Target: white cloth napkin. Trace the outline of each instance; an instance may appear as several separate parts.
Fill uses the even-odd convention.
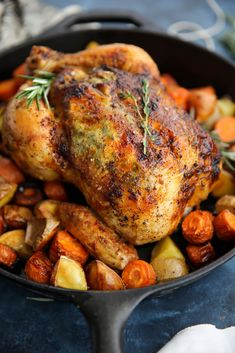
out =
[[[158,353],[235,353],[235,326],[224,329],[218,329],[214,326],[209,324],[203,324],[186,328],[174,336],[172,340],[163,347]]]
[[[78,5],[71,5],[61,9],[45,4],[38,0],[18,0],[19,6],[22,13],[22,21],[17,15],[13,0],[4,0],[2,3],[0,0],[0,51],[8,47],[13,46],[22,42],[28,38],[39,34],[53,25],[59,22],[67,16],[81,11],[81,7]]]

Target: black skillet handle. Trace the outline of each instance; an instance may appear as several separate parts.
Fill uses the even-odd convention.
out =
[[[138,13],[132,11],[110,10],[93,10],[89,11],[83,11],[79,13],[70,15],[60,22],[42,33],[39,37],[63,33],[68,31],[77,29],[84,26],[87,28],[100,28],[103,24],[109,24],[113,28],[117,24],[125,24],[133,25],[133,26],[141,28],[151,27],[156,29],[156,26],[149,18],[145,17]]]
[[[122,346],[122,336],[125,324],[132,311],[148,294],[140,291],[140,293],[126,292],[127,293],[114,291],[113,293],[107,292],[91,293],[89,296],[89,291],[83,298],[80,294],[74,298],[74,302],[78,305],[90,324],[92,335],[92,353],[123,353]]]

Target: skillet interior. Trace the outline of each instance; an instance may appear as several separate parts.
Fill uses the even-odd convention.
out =
[[[215,87],[218,94],[228,94],[235,100],[234,81],[235,83],[235,67],[226,60],[198,46],[178,40],[167,35],[140,29],[100,29],[98,30],[83,30],[55,35],[44,39],[32,40],[14,49],[11,49],[0,55],[0,75],[1,79],[7,78],[15,67],[23,62],[33,44],[45,45],[60,51],[69,52],[75,52],[84,48],[89,41],[94,40],[101,44],[116,42],[121,42],[134,44],[142,47],[152,56],[157,63],[161,72],[171,73],[184,87],[194,87],[206,85],[211,85]],[[222,256],[211,264],[184,277],[168,283],[138,290],[128,290],[128,292],[134,292],[145,293],[156,292],[161,295],[180,286],[185,285],[199,278],[226,261],[235,255],[235,248],[229,251],[225,248],[222,252]],[[29,286],[33,290],[43,291],[48,294],[62,296],[76,293],[76,291],[68,291],[61,289],[33,283],[6,270],[0,268],[0,274],[17,281],[23,285]],[[150,247],[146,246],[142,251],[144,255],[149,253]],[[97,296],[99,292],[92,292]],[[124,291],[119,294],[123,295]]]

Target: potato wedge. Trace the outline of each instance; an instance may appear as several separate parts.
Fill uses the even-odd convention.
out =
[[[221,116],[234,116],[235,112],[235,105],[233,101],[230,99],[225,97],[220,99],[219,99],[217,104],[221,114]]]
[[[63,256],[62,255],[54,267],[53,272],[51,278],[51,284],[57,287],[79,290],[87,290],[87,284],[85,274],[83,269],[80,264],[76,261],[67,257]]]
[[[166,237],[158,242],[157,243],[154,247],[152,251],[151,257],[151,261],[155,258],[161,259],[168,258],[176,258],[180,259],[185,260],[185,258],[181,251],[170,237]]]
[[[156,274],[158,282],[159,281],[166,281],[181,277],[188,274],[189,271],[186,263],[183,259],[177,258],[159,258],[155,257],[151,262],[152,265]]]
[[[87,266],[86,271],[86,277],[88,285],[89,288],[95,290],[121,290],[125,288],[124,284],[120,276],[113,270],[102,262],[98,260],[94,260]]]
[[[49,200],[44,200],[40,202],[35,205],[34,212],[37,218],[51,218],[58,219],[57,213],[58,211],[58,207],[60,203],[59,201],[48,199]]]
[[[222,211],[227,209],[228,210],[234,214],[235,214],[235,196],[231,195],[225,195],[218,200],[217,201],[215,206],[216,208],[216,212],[219,213]]]
[[[15,205],[5,205],[3,210],[4,218],[5,221],[7,225],[10,229],[13,229],[26,228],[27,223],[33,216],[32,211],[28,208]]]
[[[26,264],[25,269],[25,273],[27,278],[35,282],[46,284],[49,284],[52,272],[52,265],[50,261],[46,255],[41,251],[37,251],[29,258]]]
[[[58,230],[60,225],[59,221],[52,218],[45,219],[41,219],[33,218],[28,223],[26,231],[26,235],[25,240],[28,245],[32,246],[35,251],[43,249],[56,233]]]
[[[13,197],[17,189],[17,184],[6,181],[4,178],[0,177],[0,208],[4,206],[5,205],[10,202],[10,201]]]
[[[83,266],[87,260],[89,256],[89,253],[79,241],[73,237],[67,232],[62,230],[62,231],[57,232],[57,233],[53,239],[52,243],[50,247],[49,256],[50,260],[54,263],[58,261],[59,257],[63,255],[72,259],[79,262]]]
[[[17,260],[17,253],[11,248],[4,244],[0,244],[0,264],[4,265],[8,267],[12,267],[15,263]]]
[[[32,254],[32,249],[29,245],[25,243],[25,231],[21,229],[17,229],[19,230],[13,230],[5,233],[0,236],[0,244],[3,244],[8,246],[16,251],[20,257],[24,259],[30,257]]]
[[[131,261],[138,259],[137,251],[133,246],[126,243],[112,230],[104,224],[86,207],[74,204],[66,203],[61,203],[59,207],[59,215],[62,225],[76,238],[81,242],[91,255],[113,268],[121,270]]]
[[[214,185],[211,193],[213,197],[217,198],[221,197],[225,195],[235,195],[235,181],[233,175],[226,171],[227,170],[222,170],[219,177],[218,181],[216,181]]]

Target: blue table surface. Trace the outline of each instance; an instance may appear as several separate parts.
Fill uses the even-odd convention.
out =
[[[210,323],[222,328],[235,324],[235,258],[213,272],[205,278],[185,288],[180,289],[173,293],[162,298],[150,297],[139,305],[128,320],[125,332],[124,352],[135,353],[152,353],[157,351],[178,331],[188,326],[203,323]],[[0,284],[1,297],[0,302],[0,353],[42,353],[46,352],[55,353],[91,353],[91,340],[88,325],[82,313],[74,305],[64,302],[43,302],[32,301],[28,297],[36,296],[1,277]],[[211,26],[216,18],[203,0],[194,1],[182,0],[178,1],[166,0],[162,1],[152,0],[121,0],[117,2],[112,0],[83,0],[79,1],[61,0],[50,0],[46,2],[60,7],[76,3],[87,9],[131,9],[146,15],[164,30],[172,23],[179,20],[191,20],[199,23],[204,26]],[[235,0],[221,0],[217,2],[223,7],[226,13],[235,14]],[[216,49],[223,55],[229,55],[217,41]]]

